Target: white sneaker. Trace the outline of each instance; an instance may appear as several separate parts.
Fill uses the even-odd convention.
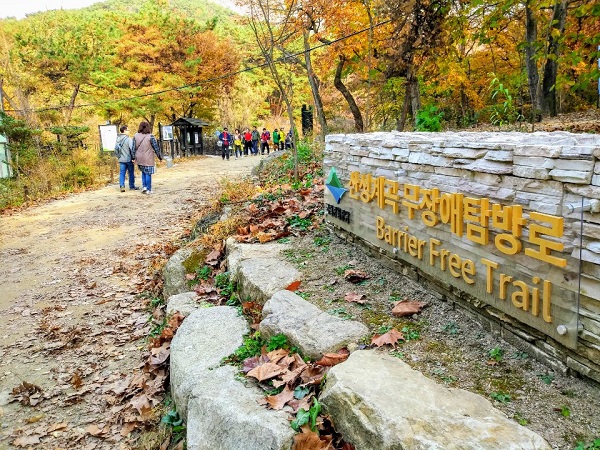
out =
[[[148,196],[149,195],[153,194],[153,191],[148,190],[145,192]]]
[[[143,187],[141,191],[142,194],[145,194],[147,192],[147,188],[145,187]]]

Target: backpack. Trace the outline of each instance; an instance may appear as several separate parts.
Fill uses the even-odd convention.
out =
[[[269,141],[271,136],[270,137],[270,132],[268,131],[265,132],[266,140]]]

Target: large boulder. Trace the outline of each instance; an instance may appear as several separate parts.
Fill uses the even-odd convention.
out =
[[[446,450],[450,449],[473,450],[550,450],[551,448],[542,437],[510,420],[501,412],[495,409],[489,401],[478,395],[460,389],[448,388],[429,379],[400,360],[384,353],[370,350],[353,352],[347,361],[334,367],[328,372],[326,384],[320,399],[325,409],[346,441],[352,443],[356,449],[365,450],[409,449],[414,450]]]
[[[291,291],[283,290],[275,293],[266,303],[263,308],[263,319],[259,325],[260,335],[266,339],[277,334],[285,334],[290,344],[299,348],[304,356],[314,360],[319,358],[325,353],[335,352],[351,343],[357,342],[368,333],[367,327],[360,322],[343,320],[322,311],[316,306],[306,301]]]
[[[186,270],[183,263],[189,258],[193,251],[192,249],[187,248],[183,248],[176,251],[169,259],[163,270],[164,285],[163,288],[163,297],[167,300],[170,296],[190,291],[186,279]]]
[[[249,328],[245,319],[239,315],[238,310],[232,307],[221,306],[217,307],[199,309],[193,312],[187,317],[179,328],[171,343],[170,366],[171,392],[178,411],[182,417],[186,418],[189,397],[195,386],[203,383],[203,379],[214,369],[219,367],[223,359],[231,354],[243,344],[243,336],[249,332]]]
[[[259,389],[236,379],[237,370],[231,366],[224,366],[210,371],[194,389],[189,401],[187,417],[187,450],[290,450],[295,432],[291,428],[285,412],[269,410],[257,402],[265,395]]]

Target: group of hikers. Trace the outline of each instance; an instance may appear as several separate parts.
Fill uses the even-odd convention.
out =
[[[146,121],[142,121],[138,127],[138,131],[132,138],[127,133],[128,129],[127,125],[120,126],[117,137],[114,151],[120,165],[119,180],[120,191],[125,192],[125,179],[127,174],[130,190],[140,190],[135,184],[134,165],[137,164],[141,172],[142,185],[141,192],[145,194],[152,194],[152,175],[156,172],[155,156],[162,161],[163,157],[157,140],[151,133],[150,124]],[[254,125],[252,132],[248,127],[244,129],[243,134],[238,128],[231,134],[226,126],[223,131],[217,130],[216,135],[220,147],[223,160],[229,160],[231,152],[237,159],[245,156],[263,154],[270,154],[270,141],[273,145],[273,151],[282,150],[293,147],[291,129],[286,135],[283,129],[275,129],[272,134],[264,127],[261,134]]]
[[[275,129],[272,134],[264,127],[260,133],[255,125],[252,130],[245,128],[242,133],[238,128],[233,133],[229,132],[228,128],[224,127],[222,131],[216,130],[215,135],[217,139],[217,144],[221,149],[222,160],[229,159],[231,154],[237,159],[246,156],[261,154],[262,155],[270,153],[270,142],[272,141],[273,147],[273,151],[282,150],[293,147],[291,129],[286,135],[283,129]]]

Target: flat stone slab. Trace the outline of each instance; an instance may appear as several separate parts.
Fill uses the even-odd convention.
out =
[[[267,339],[276,334],[285,334],[290,344],[299,348],[304,356],[314,360],[318,359],[325,353],[335,352],[351,343],[356,342],[368,333],[367,327],[360,322],[344,320],[322,311],[316,306],[306,301],[291,291],[283,290],[275,293],[265,304],[263,308],[263,319],[259,325],[259,329],[262,337]]]
[[[281,251],[289,247],[284,244],[273,243],[261,244],[241,244],[231,238],[226,241],[228,270],[232,280],[237,283],[241,301],[251,300],[263,304],[276,292],[286,288],[293,282],[301,279],[301,274],[297,269],[281,258]]]
[[[241,243],[231,237],[226,240],[226,255],[229,272],[233,275],[238,272],[241,261],[256,258],[280,258],[282,251],[290,248],[290,244],[283,244],[275,242],[271,242],[263,244],[251,244]]]
[[[220,366],[223,358],[227,357],[243,344],[243,336],[249,332],[249,328],[245,319],[239,315],[238,311],[235,307],[219,306],[220,307],[203,308],[195,310],[187,317],[179,328],[171,343],[170,366],[171,392],[178,411],[182,418],[186,418],[189,398],[194,388],[198,385],[203,383],[203,379],[214,369]]]
[[[400,360],[382,352],[370,350],[353,352],[347,361],[334,367],[328,372],[326,384],[320,400],[345,440],[362,450],[395,450],[400,449],[423,450],[552,450],[546,441],[534,432],[510,420],[483,397],[460,389],[450,388],[440,385],[429,379]]]
[[[223,366],[209,372],[195,387],[189,400],[187,419],[187,450],[287,450],[291,449],[295,432],[291,427],[285,412],[270,410],[258,404],[258,400],[265,396],[257,388],[236,379],[237,369],[231,366]]]
[[[198,295],[194,292],[184,292],[184,293],[173,295],[167,299],[166,314],[171,315],[178,311],[181,314],[186,317],[190,315],[194,311],[202,306],[198,302]]]

